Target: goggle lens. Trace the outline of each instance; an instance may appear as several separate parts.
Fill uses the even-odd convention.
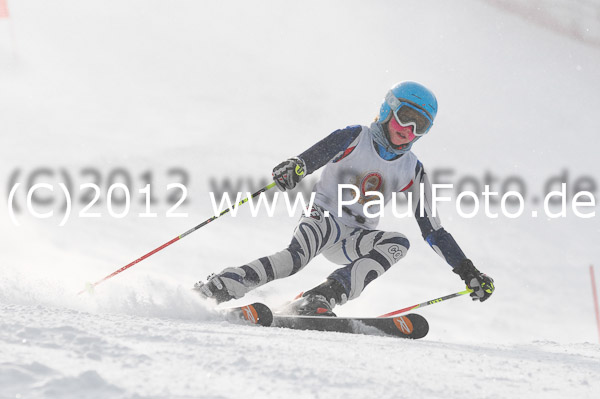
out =
[[[413,132],[416,136],[421,136],[427,133],[430,128],[432,124],[431,120],[428,118],[424,112],[419,110],[411,105],[407,103],[402,103],[398,109],[394,113],[397,122],[404,126],[409,124],[414,123],[416,127]]]

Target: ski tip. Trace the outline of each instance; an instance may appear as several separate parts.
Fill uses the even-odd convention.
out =
[[[273,316],[271,311],[269,307],[264,304],[257,302],[242,308],[244,312],[244,316],[247,320],[252,322],[252,323],[268,327],[272,324],[273,320]]]
[[[407,314],[409,315],[399,316],[392,319],[394,324],[396,328],[395,335],[402,336],[412,339],[418,339],[422,338],[426,336],[429,330],[429,326],[427,320],[423,316],[416,314]]]

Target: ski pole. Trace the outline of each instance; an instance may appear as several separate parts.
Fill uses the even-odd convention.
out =
[[[158,247],[132,262],[124,266],[100,280],[94,283],[90,283],[86,284],[86,288],[77,293],[79,295],[86,291],[90,292],[96,286],[120,273],[172,244],[197,230],[209,223],[229,212],[230,210],[235,208],[254,198],[264,192],[272,188],[277,184],[273,182],[259,190],[250,196],[244,199],[235,205],[222,211],[221,213],[210,218],[189,230]]]
[[[600,313],[599,309],[597,292],[594,271],[594,266],[590,264],[589,268],[592,287],[594,306],[595,313],[598,330],[599,338],[599,343],[600,341]]]
[[[439,298],[433,299],[429,301],[419,304],[411,306],[382,315],[377,317],[381,318],[388,317],[403,313],[419,308],[431,305],[442,302],[446,300],[454,298],[463,295],[473,292],[473,290],[468,288],[467,290],[455,293]]]

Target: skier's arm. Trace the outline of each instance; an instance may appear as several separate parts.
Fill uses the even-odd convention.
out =
[[[467,259],[465,255],[450,233],[447,232],[442,226],[439,217],[433,215],[432,206],[432,195],[431,184],[422,164],[418,160],[415,172],[415,176],[409,191],[412,196],[413,212],[422,233],[423,237],[436,253],[442,257],[446,262],[454,268],[458,266],[463,260]],[[421,204],[421,196],[423,200],[423,204]]]
[[[421,162],[418,161],[415,171],[415,176],[409,190],[412,196],[414,214],[424,238],[437,254],[453,267],[453,272],[457,274],[473,292],[470,294],[473,300],[485,301],[489,298],[495,289],[493,279],[479,271],[465,255],[450,233],[443,228],[438,216],[433,216],[432,207],[432,195],[431,184]],[[421,205],[421,197],[423,202]]]
[[[326,164],[339,154],[344,152],[348,149],[352,147],[352,143],[357,139],[363,127],[355,125],[346,127],[346,128],[337,130],[332,133],[302,153],[297,157],[304,161],[306,168],[306,173],[310,174],[317,170]]]
[[[294,188],[305,176],[314,172],[326,164],[338,155],[341,157],[348,155],[352,150],[356,144],[359,135],[362,130],[362,126],[349,126],[343,129],[337,130],[296,157],[291,158],[281,163],[274,168],[272,173],[273,179],[276,184],[281,191],[290,190]]]

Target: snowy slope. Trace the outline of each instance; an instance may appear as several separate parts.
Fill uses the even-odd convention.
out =
[[[332,397],[425,398],[471,397],[486,398],[528,397],[533,398],[562,397],[593,398],[600,388],[600,352],[597,345],[587,343],[562,345],[549,341],[507,345],[487,344],[459,344],[430,341],[412,341],[383,337],[313,332],[303,332],[234,325],[216,321],[205,315],[189,320],[160,319],[139,316],[108,314],[93,314],[39,306],[0,305],[0,335],[8,361],[0,362],[1,397],[62,398],[189,398],[252,397],[328,398]]]
[[[475,305],[464,297],[420,311],[431,323],[430,335],[421,342],[406,342],[384,337],[347,336],[226,325],[188,290],[193,282],[227,266],[238,265],[286,246],[298,215],[254,218],[243,208],[237,218],[224,217],[97,288],[96,295],[75,297],[86,281],[97,280],[213,215],[207,193],[227,179],[268,179],[272,167],[286,157],[297,154],[336,128],[372,120],[388,87],[404,78],[421,81],[433,88],[441,104],[434,130],[413,148],[428,170],[453,169],[452,182],[474,176],[480,183],[489,170],[500,186],[511,176],[519,176],[528,186],[527,214],[541,208],[539,198],[545,181],[566,171],[571,183],[584,176],[598,184],[597,150],[600,50],[477,0],[422,2],[413,1],[253,2],[239,0],[217,3],[107,0],[102,2],[20,0],[9,2],[11,20],[0,20],[0,186],[6,199],[11,176],[18,171],[22,184],[38,168],[50,169],[49,183],[64,181],[65,171],[75,187],[94,178],[84,170],[98,170],[105,189],[110,173],[120,167],[132,177],[133,190],[144,187],[142,174],[153,173],[157,218],[138,218],[143,209],[137,196],[129,216],[120,220],[107,215],[104,193],[95,219],[72,218],[60,228],[61,212],[44,221],[18,214],[19,228],[9,219],[6,201],[0,201],[0,397],[238,397],[242,396],[365,397],[375,393],[382,397],[516,397],[596,397],[599,393],[599,350],[587,267],[593,262],[600,268],[599,219],[525,217],[517,219],[460,218],[449,203],[441,206],[442,221],[479,268],[495,278],[498,289],[490,301]],[[380,228],[405,232],[412,244],[408,257],[368,287],[360,299],[335,310],[341,315],[376,315],[463,289],[459,281],[422,240],[414,220],[399,221],[390,216],[383,219]],[[259,300],[275,306],[318,283],[334,269],[320,257],[295,276],[266,285],[237,303]],[[166,218],[165,188],[170,169],[177,167],[189,173],[186,218]],[[27,200],[21,191],[16,200],[23,209]],[[60,193],[43,193],[61,204]]]

